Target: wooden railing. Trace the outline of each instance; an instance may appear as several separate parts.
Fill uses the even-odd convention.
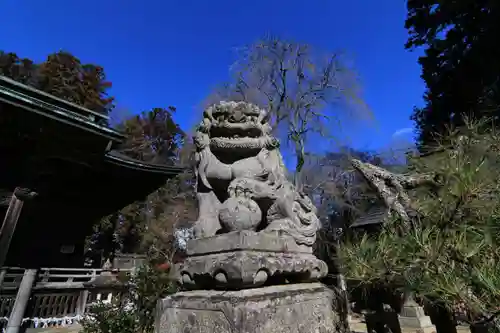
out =
[[[83,288],[83,283],[88,282],[99,274],[104,270],[100,269],[70,268],[41,268],[38,272],[38,279],[33,289],[52,289]],[[4,275],[3,282],[0,280],[1,290],[10,290],[18,288],[23,276],[25,269],[16,267],[6,267],[1,270],[5,272]],[[115,270],[111,271],[116,274],[120,272],[127,272],[131,271],[130,269],[126,270]]]
[[[63,326],[77,322],[82,318],[88,306],[97,301],[111,302],[113,298],[118,296],[123,291],[112,290],[86,289],[84,283],[90,281],[102,272],[102,269],[78,269],[56,268],[41,268],[38,272],[29,302],[23,318],[23,327],[34,327]],[[0,330],[5,328],[13,308],[15,299],[25,270],[17,267],[5,267],[0,270]],[[114,274],[131,272],[131,268],[126,270],[111,270]]]

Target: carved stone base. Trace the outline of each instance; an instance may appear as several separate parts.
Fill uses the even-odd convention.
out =
[[[193,256],[230,251],[245,250],[257,250],[279,252],[308,253],[312,253],[312,248],[304,245],[297,245],[293,239],[287,236],[279,234],[278,232],[257,232],[248,230],[237,231],[218,235],[211,237],[189,240],[187,246],[187,256]]]
[[[188,256],[185,261],[176,268],[180,283],[187,289],[240,289],[261,286],[267,284],[278,284],[316,281],[327,274],[327,265],[312,254],[310,248],[299,246],[288,237],[275,234],[267,234],[248,231],[240,231],[202,239],[190,241],[187,249]]]
[[[332,306],[334,293],[320,283],[309,283],[280,286],[275,286],[237,291],[191,291],[177,293],[160,301],[157,308],[155,333],[285,333],[309,333],[314,332],[329,333],[338,332],[339,319]]]
[[[406,331],[410,330],[414,331],[418,333],[436,333],[436,327],[433,325],[429,316],[425,315],[423,308],[414,302],[409,302],[409,304],[405,304],[402,309],[401,313],[398,317],[401,328]]]

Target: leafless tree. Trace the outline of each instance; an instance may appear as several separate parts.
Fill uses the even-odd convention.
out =
[[[306,153],[306,143],[314,136],[331,137],[331,128],[347,116],[370,115],[369,109],[362,99],[356,74],[348,65],[340,53],[322,54],[314,51],[310,45],[271,37],[267,37],[255,43],[240,49],[240,59],[232,66],[233,82],[222,85],[207,100],[209,104],[226,99],[251,102],[269,110],[270,121],[277,135],[293,148],[296,159],[296,171],[294,181],[298,188],[302,188],[300,181],[300,173],[303,167]]]

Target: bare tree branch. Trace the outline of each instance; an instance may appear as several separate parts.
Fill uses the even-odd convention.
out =
[[[234,99],[236,94],[245,101],[256,104],[269,110],[270,122],[276,134],[282,138],[293,147],[296,158],[296,173],[300,174],[303,165],[306,152],[306,145],[313,135],[330,136],[328,123],[334,118],[339,109],[343,111],[355,103],[358,111],[370,113],[362,99],[355,78],[355,73],[343,64],[340,56],[336,53],[331,54],[326,57],[326,62],[320,61],[317,55],[308,44],[298,43],[270,37],[245,47],[240,58],[232,67],[235,78],[234,83],[225,85],[214,93],[211,99]],[[300,175],[295,178],[296,185],[300,188]]]

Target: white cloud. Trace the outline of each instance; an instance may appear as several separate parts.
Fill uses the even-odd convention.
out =
[[[395,131],[392,135],[393,138],[403,135],[412,133],[413,132],[413,128],[409,127],[405,128],[402,128]]]

